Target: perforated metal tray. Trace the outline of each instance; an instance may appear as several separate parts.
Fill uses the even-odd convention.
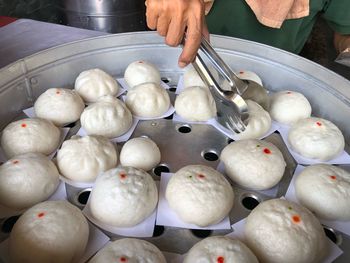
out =
[[[32,105],[36,98],[45,90],[51,87],[72,86],[76,77],[81,71],[95,67],[99,67],[116,76],[122,76],[127,65],[133,61],[141,59],[148,60],[158,66],[164,79],[171,86],[175,86],[182,71],[177,66],[177,58],[180,52],[180,48],[169,48],[163,44],[163,40],[154,33],[134,33],[94,38],[56,47],[26,58],[0,70],[0,130],[11,121],[22,116],[21,110]],[[256,72],[262,79],[266,88],[273,91],[288,89],[302,92],[311,102],[314,115],[329,119],[336,123],[343,132],[347,143],[346,147],[349,151],[350,125],[348,120],[350,115],[350,82],[336,74],[312,62],[286,52],[260,44],[237,39],[215,36],[211,41],[225,61],[235,70],[245,69]],[[158,174],[163,170],[174,172],[186,164],[205,164],[215,168],[218,164],[217,157],[230,140],[210,126],[178,123],[163,119],[164,120],[144,121],[140,122],[132,137],[146,135],[156,141],[162,151],[162,163],[152,173],[155,179],[159,179]],[[199,231],[156,226],[154,237],[146,239],[158,246],[161,250],[179,253],[184,253],[197,241],[209,235],[224,234],[228,231]],[[238,221],[249,214],[250,208],[269,197],[253,191],[249,191],[233,186],[235,191],[235,206],[230,214],[231,224]],[[287,163],[287,168],[284,176],[278,187],[278,196],[282,196],[285,192],[295,168],[296,164],[288,152],[279,134],[275,133],[266,139],[278,146],[283,153]],[[350,237],[330,230],[336,243],[343,249],[345,253],[335,262],[350,262]],[[80,207],[86,198],[88,189],[66,188],[70,201]],[[9,221],[2,220],[2,229],[6,230]],[[71,129],[70,135],[77,131],[79,123]],[[1,232],[0,239],[6,238],[8,234]]]

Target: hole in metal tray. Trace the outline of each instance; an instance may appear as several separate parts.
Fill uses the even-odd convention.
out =
[[[161,173],[169,173],[170,171],[169,167],[165,164],[159,164],[158,166],[153,169],[153,173],[158,176],[161,176]]]
[[[162,226],[156,225],[154,229],[152,237],[156,237],[160,236],[164,233],[165,229],[164,226]]]
[[[77,198],[78,205],[79,204],[85,206],[87,202],[91,192],[91,188],[87,188],[89,189],[85,189],[78,193]]]
[[[258,197],[256,195],[252,194],[244,194],[241,198],[241,202],[244,207],[249,210],[253,210],[255,207],[259,205],[260,201]]]
[[[8,218],[3,222],[3,223],[1,227],[1,231],[4,233],[9,233],[11,232],[14,225],[16,223],[20,216],[13,216]]]
[[[335,230],[329,227],[325,226],[323,226],[324,231],[327,237],[334,243],[338,245],[342,244],[341,243],[341,237],[338,233],[337,234]]]
[[[192,229],[191,231],[193,235],[199,238],[205,238],[211,235],[212,231],[213,230],[200,230]]]
[[[211,150],[203,150],[201,154],[204,159],[208,161],[217,161],[218,159],[219,158],[217,153],[215,152],[217,151]]]
[[[164,77],[162,77],[161,79],[164,83],[168,83],[172,80],[171,79]]]
[[[192,130],[190,125],[186,124],[182,124],[182,125],[177,127],[177,130],[181,133],[190,133],[191,131]]]
[[[176,89],[176,87],[173,87],[169,88],[169,91],[172,92],[176,92],[177,87]]]

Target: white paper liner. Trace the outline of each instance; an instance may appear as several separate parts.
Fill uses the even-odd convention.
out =
[[[125,83],[124,79],[122,78],[116,78],[116,82],[117,81],[119,85],[119,89],[117,94],[114,96],[119,97],[124,94],[127,90],[125,87],[124,83]]]
[[[160,184],[159,197],[157,215],[156,224],[159,225],[175,227],[191,229],[215,230],[218,229],[231,229],[229,217],[227,215],[219,224],[212,225],[205,227],[200,227],[194,224],[190,224],[182,221],[177,215],[170,207],[165,197],[165,193],[167,185],[173,173],[162,173],[161,176]]]
[[[58,146],[52,153],[47,156],[51,159],[55,156],[55,155],[57,151],[60,147],[64,141],[70,129],[71,128],[60,128],[60,138]],[[8,159],[5,154],[2,148],[0,146],[0,164],[6,162]]]
[[[330,263],[340,256],[343,252],[339,247],[327,238],[326,239],[326,243],[328,247],[328,253],[324,260],[319,263]],[[233,232],[230,233],[225,236],[227,236],[233,238],[235,238],[245,243],[246,243],[244,232],[245,222],[246,222],[246,218],[245,218],[232,225]]]
[[[74,186],[72,187],[83,188],[89,188],[93,186],[95,182],[95,180],[90,182],[83,182],[75,181],[65,177],[62,175],[60,175],[60,180],[69,185]]]
[[[82,263],[87,262],[87,260],[91,257],[99,250],[110,240],[108,236],[107,236],[101,231],[93,225],[94,224],[89,223],[89,237],[87,245],[84,253],[82,257],[78,262],[78,263]],[[0,261],[3,263],[10,263],[9,256],[9,239],[6,239],[6,240],[0,243]]]
[[[277,185],[269,189],[263,190],[253,190],[247,189],[247,191],[257,192],[267,196],[274,197],[276,197],[278,192],[279,184],[277,184]],[[218,171],[224,175],[235,185],[242,188],[242,187],[237,184],[236,183],[232,181],[228,175],[226,175],[225,171],[225,167],[224,163],[220,161],[216,169]]]
[[[177,86],[175,93],[177,95],[179,95],[182,91],[184,88],[184,78],[182,74],[179,78]]]
[[[209,123],[222,133],[228,137],[234,140],[241,140],[237,134],[219,124],[215,119],[211,119],[211,120]],[[262,139],[269,136],[277,130],[278,130],[279,125],[275,122],[273,121],[272,120],[270,129],[264,135],[257,139]]]
[[[102,229],[114,234],[123,236],[134,237],[152,237],[154,232],[156,217],[157,209],[155,208],[152,214],[148,217],[142,222],[132,227],[116,227],[105,224],[106,223],[101,222],[92,215],[90,208],[90,198],[89,198],[86,205],[83,210],[83,214],[94,224]],[[159,192],[159,186],[156,181],[156,183]]]
[[[66,190],[64,182],[60,181],[60,182],[56,190],[47,200],[53,201],[56,200],[66,200],[67,198],[66,194]],[[12,209],[4,206],[3,207],[0,203],[0,218],[7,218],[13,216],[19,215],[25,212],[25,211],[30,208],[19,210]]]
[[[170,103],[170,106],[168,110],[162,115],[158,117],[154,117],[150,118],[137,116],[134,115],[134,117],[140,120],[149,120],[162,119],[167,117],[171,115],[175,112],[175,108]]]
[[[287,200],[295,202],[299,204],[301,204],[300,203],[297,198],[295,191],[295,181],[297,177],[305,168],[304,166],[300,165],[299,164],[296,168],[293,176],[287,191],[285,197]],[[318,218],[322,224],[344,233],[350,236],[350,221],[346,222],[345,221],[327,220],[319,218]]]
[[[165,256],[166,260],[167,263],[182,263],[185,257],[185,255],[178,254],[169,252],[163,252],[162,250],[163,255]]]
[[[127,132],[122,135],[121,136],[109,139],[111,142],[116,143],[124,142],[128,140],[131,136],[135,129],[139,121],[137,118],[133,118],[133,121],[131,126]],[[83,137],[88,135],[84,128],[82,127],[78,130],[77,135],[78,135]]]
[[[34,109],[34,107],[29,107],[31,108],[24,109],[23,111],[26,116],[30,118],[35,118],[36,116]]]
[[[350,155],[345,151],[344,151],[339,155],[333,159],[328,161],[324,161],[320,160],[307,158],[294,151],[291,147],[288,141],[288,136],[290,127],[286,125],[279,124],[279,126],[278,130],[280,133],[289,151],[295,160],[300,164],[308,165],[320,163],[335,164],[350,164]]]
[[[213,126],[215,128],[226,136],[236,141],[241,140],[238,135],[220,124],[219,124],[215,118],[210,119],[207,121],[190,121],[186,120],[176,113],[174,113],[173,117],[173,121],[191,124],[205,124]],[[267,137],[273,133],[278,130],[279,126],[278,122],[272,121],[271,126],[268,132],[258,139],[262,139],[266,137]]]

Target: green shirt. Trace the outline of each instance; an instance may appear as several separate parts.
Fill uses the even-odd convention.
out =
[[[253,12],[244,0],[215,0],[213,7],[207,17],[207,21],[210,33],[236,37],[250,40],[266,44],[296,53],[300,52],[308,38],[311,32],[313,26],[318,16],[321,15],[333,30],[341,34],[350,34],[350,0],[310,0],[310,12],[309,16],[302,18],[285,20],[280,29],[270,28],[259,23]]]

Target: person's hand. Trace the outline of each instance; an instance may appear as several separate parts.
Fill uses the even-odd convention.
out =
[[[336,49],[337,52],[340,53],[347,49],[350,49],[350,35],[343,35],[336,32],[334,34],[334,45]]]
[[[205,6],[203,0],[146,0],[146,12],[147,24],[150,29],[156,30],[160,35],[165,37],[165,42],[170,46],[178,46],[182,41],[185,35],[185,41],[182,53],[181,54],[178,63],[180,67],[184,67],[193,61],[199,48],[202,35],[207,38],[209,38],[209,34],[205,22]]]

